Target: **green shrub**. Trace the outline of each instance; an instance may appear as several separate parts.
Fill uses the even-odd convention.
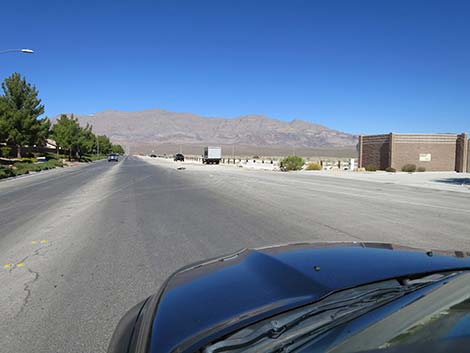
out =
[[[304,159],[300,157],[296,156],[288,156],[281,161],[281,169],[286,171],[297,170],[301,170],[303,167],[305,163]]]
[[[91,155],[87,155],[82,158],[85,162],[90,162],[98,160],[105,159],[107,158],[107,155],[103,154],[97,155],[98,154],[95,154]]]
[[[45,170],[53,169],[57,167],[63,167],[63,163],[58,160],[52,159],[42,163],[33,163],[29,160],[13,163],[12,168],[6,167],[0,167],[0,179],[8,177],[21,175],[25,174],[29,174],[31,172],[39,172]]]
[[[314,171],[322,170],[322,166],[318,163],[313,162],[309,163],[308,163],[307,167],[304,169],[309,170],[316,170]]]
[[[18,175],[27,174],[30,172],[39,172],[43,170],[53,169],[54,168],[59,167],[63,167],[63,166],[62,162],[54,159],[50,160],[43,163],[38,163],[22,162],[18,162],[13,165],[13,171],[15,175]]]
[[[11,148],[7,146],[4,146],[0,148],[0,155],[3,157],[8,158],[10,155],[12,150]]]
[[[18,162],[13,165],[13,170],[15,175],[18,175],[29,174],[30,171],[36,171],[37,168],[34,164],[26,162]]]
[[[6,167],[0,167],[0,179],[11,177],[15,175],[15,174],[10,168]]]
[[[407,164],[402,167],[402,171],[405,172],[412,173],[416,171],[416,165],[412,164]]]
[[[30,157],[26,158],[27,157],[19,159],[22,161],[19,163],[35,163],[37,160],[34,158],[28,158]]]
[[[52,159],[67,159],[68,157],[68,155],[62,153],[58,154],[54,152],[55,153],[48,152],[47,153],[43,153],[42,156],[46,157],[46,158],[48,161]]]
[[[417,172],[425,172],[426,170],[426,168],[421,166],[422,167],[418,167],[417,170]]]
[[[54,159],[50,160],[43,164],[46,164],[50,166],[52,168],[59,167],[63,167],[63,165],[62,161]]]
[[[391,167],[387,167],[385,170],[386,172],[395,173],[396,171],[396,169]]]
[[[375,172],[377,169],[378,168],[374,165],[366,165],[365,168],[365,170],[371,172]]]

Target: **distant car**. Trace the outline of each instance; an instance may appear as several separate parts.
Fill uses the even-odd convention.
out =
[[[359,352],[377,353],[440,352],[468,352],[470,341],[470,300],[470,253],[461,251],[428,251],[389,244],[354,242],[350,243],[303,243],[244,250],[228,255],[190,265],[176,272],[165,281],[158,293],[137,304],[121,319],[110,342],[108,353],[170,353],[261,352],[334,353]]]
[[[150,154],[151,159],[152,158],[156,158],[158,156],[154,154]]]
[[[184,161],[184,155],[180,153],[176,154],[174,157],[174,161]]]
[[[108,155],[108,162],[118,162],[119,160],[119,155],[114,153]]]

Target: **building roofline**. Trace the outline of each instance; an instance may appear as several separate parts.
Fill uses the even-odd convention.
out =
[[[457,133],[404,133],[392,132],[388,132],[390,133],[372,134],[362,134],[359,136],[383,136],[392,134],[397,135],[403,135],[410,136],[408,135],[427,136],[457,136],[465,133],[467,132]]]

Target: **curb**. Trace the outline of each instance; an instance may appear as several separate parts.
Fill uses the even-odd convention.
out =
[[[98,161],[93,161],[89,163],[76,165],[59,167],[56,167],[52,169],[40,171],[38,172],[33,171],[26,174],[0,179],[0,183],[3,183],[11,181],[24,179],[38,175],[44,175],[57,170],[64,170],[66,169],[79,167],[83,168],[92,165],[94,163],[102,161],[103,160],[96,160]]]

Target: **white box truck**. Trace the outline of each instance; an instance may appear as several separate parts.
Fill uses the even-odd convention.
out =
[[[221,147],[212,147],[208,146],[210,147],[204,147],[203,162],[203,164],[219,164],[221,159]]]

